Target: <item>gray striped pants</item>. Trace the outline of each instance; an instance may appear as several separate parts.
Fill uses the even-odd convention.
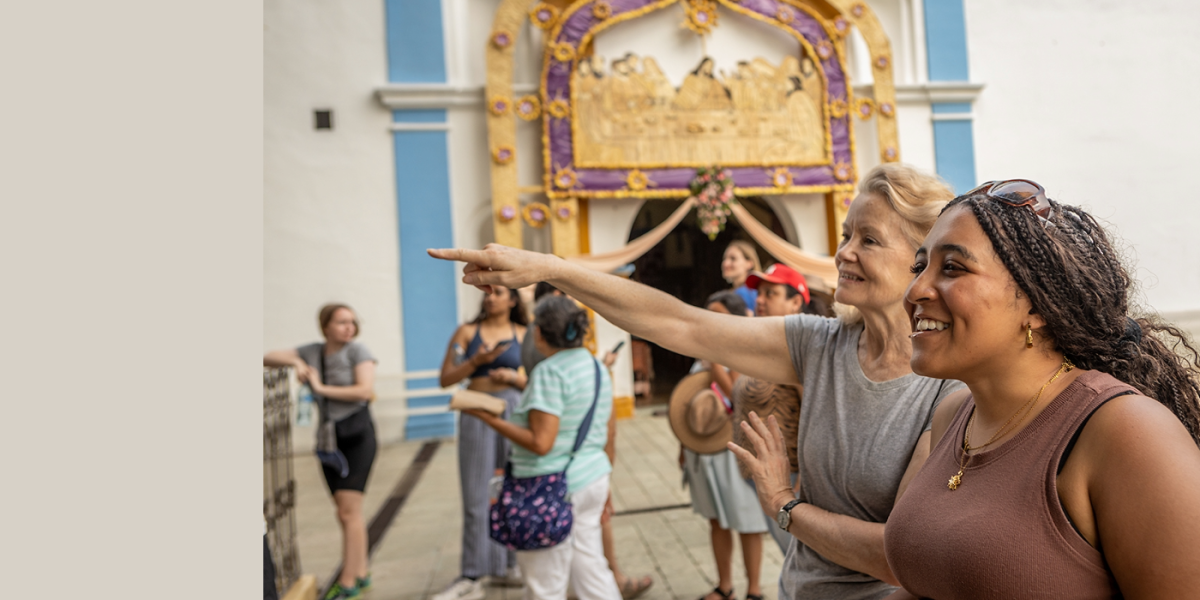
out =
[[[498,469],[503,469],[509,457],[509,441],[474,416],[460,414],[458,436],[458,453],[463,512],[461,571],[462,577],[505,576],[507,568],[516,564],[515,555],[489,538],[489,513],[490,505],[488,483]],[[490,394],[503,399],[509,404],[503,416],[506,420],[520,400],[520,392],[512,387]]]

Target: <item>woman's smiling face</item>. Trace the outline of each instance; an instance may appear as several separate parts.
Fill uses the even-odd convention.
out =
[[[918,251],[912,269],[915,275],[904,298],[914,332],[912,336],[913,351],[911,365],[915,373],[929,377],[967,380],[979,374],[1007,368],[1025,348],[1025,328],[1028,323],[1036,330],[1044,324],[1040,317],[1031,313],[1031,304],[1019,291],[1010,273],[996,254],[990,240],[969,208],[961,205],[952,208],[941,216]]]
[[[882,308],[902,300],[905,288],[909,280],[909,272],[914,248],[902,232],[902,217],[881,197],[869,193],[860,195],[852,202],[843,226],[843,238],[834,259],[840,276],[834,298],[840,303],[861,308]]]

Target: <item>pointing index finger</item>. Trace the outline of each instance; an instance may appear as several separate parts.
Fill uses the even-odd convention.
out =
[[[481,250],[475,250],[459,248],[450,248],[448,249],[427,249],[427,253],[434,258],[445,260],[465,262],[482,266],[489,266],[489,261],[485,252]]]

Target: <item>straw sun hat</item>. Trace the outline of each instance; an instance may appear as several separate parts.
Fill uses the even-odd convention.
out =
[[[726,449],[726,444],[732,440],[732,423],[725,409],[724,403],[710,387],[713,381],[709,371],[702,371],[688,376],[681,380],[671,394],[668,410],[669,422],[674,433],[685,447],[699,454],[714,454]]]

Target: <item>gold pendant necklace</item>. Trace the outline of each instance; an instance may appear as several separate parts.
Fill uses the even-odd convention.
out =
[[[949,479],[947,485],[950,490],[956,490],[961,484],[965,469],[971,457],[970,452],[974,450],[979,450],[990,445],[1021,423],[1037,403],[1046,388],[1057,380],[1063,373],[1071,371],[1075,366],[1064,356],[1062,365],[1052,378],[1044,384],[1038,392],[1009,418],[1005,423],[986,443],[974,447],[970,445],[970,436],[975,419],[975,414],[973,410],[964,434],[963,451],[960,459],[958,472]],[[1017,415],[1021,415],[1021,419],[1015,420]]]

